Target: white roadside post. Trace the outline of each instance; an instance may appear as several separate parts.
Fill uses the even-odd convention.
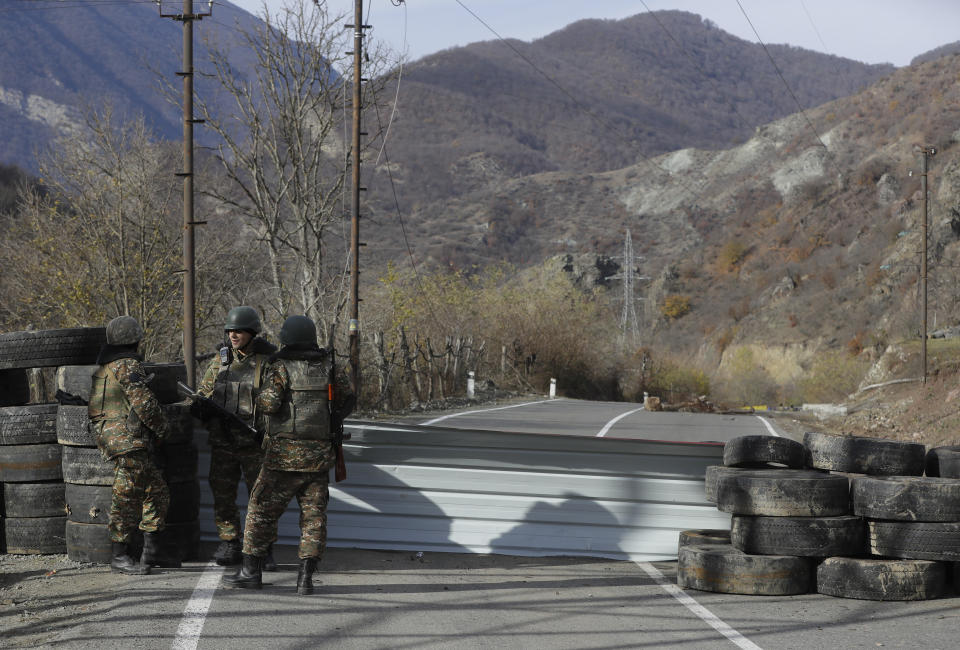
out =
[[[554,378],[550,378],[549,398],[556,398],[556,384],[557,380]]]
[[[475,394],[475,375],[474,371],[467,371],[467,383],[466,392],[468,398],[474,398]]]

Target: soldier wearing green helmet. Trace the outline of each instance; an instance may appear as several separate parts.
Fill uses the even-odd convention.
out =
[[[225,341],[218,354],[206,368],[196,391],[262,432],[263,424],[256,407],[256,399],[263,383],[268,358],[277,348],[260,336],[262,326],[257,310],[249,306],[237,306],[228,311],[224,325]],[[206,421],[211,451],[209,482],[213,496],[215,525],[221,542],[213,558],[220,565],[238,564],[241,558],[241,524],[236,501],[241,477],[245,482],[249,494],[260,471],[263,453],[258,440],[246,430],[213,414],[200,411],[199,416]],[[276,570],[271,553],[265,569]]]
[[[106,344],[100,350],[97,361],[99,368],[93,373],[88,408],[91,428],[102,456],[114,462],[115,470],[109,517],[108,531],[112,544],[111,570],[126,574],[147,574],[152,566],[180,567],[180,558],[167,552],[161,541],[161,534],[165,527],[169,498],[168,487],[149,452],[151,445],[162,445],[170,429],[156,397],[148,385],[151,379],[144,371],[138,347],[145,334],[138,321],[131,316],[120,316],[110,321],[106,328]],[[131,555],[132,535],[138,527],[144,534],[143,551],[138,563]]]
[[[261,588],[263,563],[270,546],[277,538],[278,520],[294,496],[299,503],[301,535],[298,553],[300,563],[296,592],[301,595],[313,594],[312,576],[326,547],[326,510],[329,498],[329,471],[335,463],[332,418],[344,418],[352,411],[356,400],[344,376],[333,373],[333,351],[318,347],[315,323],[305,316],[291,316],[285,320],[280,332],[281,349],[271,357],[264,387],[257,397],[258,408],[267,416],[266,450],[263,467],[251,494],[245,525],[242,565],[234,575],[223,575],[222,584],[232,588]]]

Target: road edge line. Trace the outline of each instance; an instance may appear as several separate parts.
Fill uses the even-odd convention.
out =
[[[211,561],[198,580],[189,600],[184,609],[183,615],[171,647],[172,650],[196,650],[209,608],[225,568]]]
[[[481,409],[450,414],[433,419],[419,424],[418,426],[428,426],[449,418],[465,415],[480,413],[484,412],[501,410],[537,404],[552,401],[556,401],[556,398],[548,398],[548,399],[505,406],[486,409]]]
[[[635,409],[626,412],[616,417],[611,420],[597,433],[595,437],[604,437],[612,427],[612,426],[625,417],[645,409],[641,406],[640,408]]]
[[[732,642],[743,650],[763,650],[761,648],[738,632],[674,584],[668,581],[658,569],[648,562],[639,562],[634,562],[665,591],[682,604],[689,610]]]

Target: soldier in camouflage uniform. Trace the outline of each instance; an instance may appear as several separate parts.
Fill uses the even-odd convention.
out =
[[[168,433],[168,424],[158,401],[148,385],[150,379],[143,370],[137,349],[144,333],[137,320],[129,316],[121,316],[110,321],[106,328],[106,344],[100,351],[97,362],[100,367],[93,373],[88,412],[98,448],[105,459],[114,460],[115,472],[108,529],[112,545],[111,570],[127,574],[147,574],[151,566],[180,566],[179,558],[166,554],[162,547],[160,533],[164,529],[169,500],[168,488],[150,453],[151,446],[162,444]],[[130,555],[131,536],[138,526],[144,533],[144,549],[138,565]]]
[[[264,465],[251,495],[247,513],[241,569],[234,575],[226,575],[221,579],[225,587],[261,588],[261,562],[268,548],[277,538],[278,521],[291,499],[296,496],[300,509],[300,564],[297,586],[298,594],[304,595],[313,593],[312,576],[325,548],[329,473],[335,462],[332,419],[341,421],[353,410],[355,398],[342,376],[336,376],[333,404],[328,401],[333,365],[332,352],[318,347],[314,322],[304,316],[291,316],[284,321],[280,334],[282,349],[272,356],[264,388],[257,399],[258,405],[268,417]]]
[[[239,306],[230,310],[225,320],[225,345],[207,367],[199,384],[197,392],[262,431],[262,418],[257,417],[255,401],[263,381],[268,357],[277,350],[275,346],[259,336],[262,329],[259,315],[253,307]],[[246,430],[213,414],[200,412],[200,417],[206,420],[211,450],[209,482],[213,496],[215,524],[221,543],[213,557],[219,565],[234,565],[240,563],[242,538],[239,514],[236,502],[241,476],[245,479],[248,495],[260,471],[263,455],[259,442]],[[268,570],[277,570],[270,552],[264,568]]]

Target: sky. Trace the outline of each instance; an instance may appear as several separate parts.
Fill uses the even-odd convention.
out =
[[[753,27],[764,43],[788,44],[870,63],[892,63],[898,66],[908,65],[912,57],[942,45],[960,40],[960,3],[956,0],[556,0],[403,0],[364,0],[364,23],[373,25],[371,36],[414,60],[443,49],[497,38],[490,28],[503,37],[530,41],[548,34],[578,20],[589,18],[617,19],[651,11],[674,9],[696,13],[712,21],[725,31],[756,43]],[[353,16],[355,0],[325,0],[332,13]],[[260,13],[264,0],[230,0],[253,14]],[[271,9],[281,6],[284,0],[265,0]]]

